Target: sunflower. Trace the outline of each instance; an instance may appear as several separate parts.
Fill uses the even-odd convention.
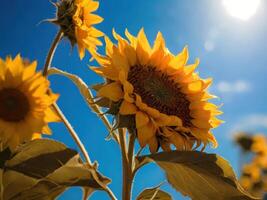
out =
[[[0,142],[3,149],[8,147],[12,150],[19,144],[35,138],[40,138],[42,133],[46,134],[50,134],[51,132],[48,126],[48,122],[54,122],[59,121],[59,117],[54,112],[51,107],[51,106],[56,100],[58,96],[52,93],[49,89],[49,81],[43,77],[41,73],[35,73],[37,62],[30,62],[21,58],[19,54],[13,59],[8,57],[4,60],[0,59]]]
[[[109,107],[108,113],[115,115],[117,120],[117,127],[125,126],[134,130],[136,134],[141,147],[149,146],[151,152],[157,152],[160,146],[164,151],[170,151],[173,145],[179,150],[189,150],[199,147],[202,143],[204,148],[209,142],[216,146],[217,142],[210,129],[217,127],[222,121],[215,117],[221,113],[215,105],[206,101],[214,97],[206,91],[212,81],[211,79],[203,80],[194,72],[199,63],[198,58],[194,64],[186,65],[188,58],[188,50],[186,46],[182,52],[175,56],[166,48],[164,39],[160,31],[157,36],[152,49],[142,28],[137,37],[133,36],[126,30],[125,34],[128,40],[124,39],[113,30],[114,37],[118,42],[117,46],[112,43],[108,37],[105,37],[106,45],[106,55],[101,55],[95,52],[93,56],[101,66],[92,68],[96,73],[104,77],[107,81],[101,85],[97,86],[97,104]]]
[[[91,0],[62,0],[59,2],[55,3],[57,10],[57,18],[51,21],[60,26],[64,34],[70,41],[73,47],[77,42],[80,59],[84,57],[85,53],[85,49],[94,50],[97,46],[102,45],[101,41],[97,38],[104,35],[103,33],[95,28],[94,25],[102,22],[103,18],[99,16],[91,13],[97,10],[99,6],[99,2]]]

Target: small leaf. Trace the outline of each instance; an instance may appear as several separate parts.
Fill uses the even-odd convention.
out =
[[[152,188],[146,189],[139,194],[136,200],[172,200],[172,199],[171,195],[166,192],[159,189],[159,187],[154,187],[156,188]]]
[[[244,190],[237,181],[234,171],[228,162],[221,157],[215,154],[208,154],[203,152],[193,151],[173,151],[169,152],[163,152],[146,156],[138,157],[137,159],[140,166],[152,161],[156,162],[165,172],[169,183],[178,191],[184,195],[189,196],[194,200],[208,200],[212,199],[227,200],[247,200],[258,199],[251,196],[247,193]]]
[[[115,132],[111,131],[112,129],[112,128],[108,120],[105,115],[104,116],[101,109],[94,101],[94,99],[93,95],[91,91],[84,81],[79,77],[73,74],[65,72],[56,68],[51,68],[50,70],[49,68],[48,74],[57,74],[62,75],[70,79],[78,88],[84,99],[90,108],[97,114],[99,118],[101,118],[110,133],[117,142],[118,142],[118,138]],[[96,85],[95,87],[97,87]]]
[[[111,103],[111,101],[107,98],[101,98],[97,100],[96,99],[95,104],[96,104],[101,107],[110,107]]]
[[[25,144],[18,148],[12,158],[5,163],[3,176],[4,200],[21,200],[19,199],[36,200],[40,199],[44,200],[53,199],[64,191],[69,187],[74,186],[79,186],[88,188],[92,192],[95,190],[100,190],[104,189],[98,184],[100,183],[106,185],[111,181],[100,174],[95,167],[89,167],[85,164],[83,164],[77,152],[68,148],[63,144],[52,140],[44,139],[37,139]]]

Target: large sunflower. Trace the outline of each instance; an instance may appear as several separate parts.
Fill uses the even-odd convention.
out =
[[[78,47],[79,55],[82,60],[85,54],[85,49],[94,50],[97,46],[102,45],[101,41],[97,38],[104,35],[103,33],[95,28],[94,25],[102,22],[103,18],[99,16],[91,13],[97,10],[99,6],[99,2],[91,0],[62,0],[54,5],[58,6],[57,7],[57,19],[53,20],[53,22],[59,25],[64,33],[64,34],[70,41],[72,45],[77,43]]]
[[[211,79],[202,80],[194,71],[199,63],[198,58],[194,64],[186,65],[188,58],[188,50],[186,46],[182,52],[175,56],[165,47],[165,40],[159,32],[152,49],[142,28],[137,37],[135,37],[126,30],[126,34],[128,41],[124,39],[114,31],[113,34],[118,43],[117,47],[106,36],[106,56],[94,54],[95,58],[101,66],[91,68],[98,74],[106,78],[106,83],[97,87],[99,100],[98,101],[99,105],[104,104],[111,109],[107,111],[115,115],[118,123],[122,122],[120,126],[127,124],[126,127],[132,128],[136,131],[139,142],[142,148],[148,144],[151,152],[156,152],[160,146],[165,150],[171,150],[171,143],[179,150],[187,150],[197,147],[203,143],[205,148],[207,143],[211,142],[215,146],[217,145],[216,140],[212,134],[211,129],[216,127],[222,122],[214,116],[221,114],[216,105],[207,102],[208,99],[215,98],[206,91],[212,81]],[[103,103],[109,100],[109,103]]]
[[[49,81],[43,77],[41,73],[35,73],[37,62],[30,63],[26,60],[24,60],[18,55],[13,59],[8,57],[4,60],[0,59],[0,143],[2,148],[6,148],[8,147],[12,150],[20,143],[36,138],[40,138],[42,133],[46,134],[50,134],[50,130],[48,126],[49,122],[59,121],[59,117],[54,112],[51,108],[51,104],[55,102],[58,96],[52,93],[49,89]]]

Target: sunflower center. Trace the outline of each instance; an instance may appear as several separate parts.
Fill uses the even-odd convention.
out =
[[[180,118],[183,122],[183,126],[191,126],[191,121],[192,119],[190,115],[190,111],[189,107],[190,103],[186,98],[186,95],[181,92],[180,86],[176,83],[165,73],[161,71],[156,69],[155,67],[149,66],[144,67],[139,65],[131,66],[128,76],[128,81],[132,84],[134,88],[134,92],[141,96],[143,102],[149,106],[156,109],[162,113],[169,115],[174,115]]]
[[[4,121],[13,122],[18,122],[24,119],[29,111],[30,109],[30,105],[28,99],[22,92],[17,89],[11,88],[6,88],[1,90],[0,91],[0,119],[3,119]]]

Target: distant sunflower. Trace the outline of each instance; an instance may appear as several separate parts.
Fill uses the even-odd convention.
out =
[[[8,147],[12,150],[20,143],[36,138],[40,138],[42,133],[47,134],[51,133],[47,123],[52,122],[59,121],[59,117],[54,112],[50,106],[56,101],[58,95],[53,94],[49,89],[49,81],[43,77],[41,73],[35,73],[37,62],[30,63],[26,60],[24,60],[18,55],[13,59],[8,57],[4,60],[0,59],[0,143],[4,149]]]
[[[101,41],[97,38],[104,35],[103,33],[95,28],[94,25],[102,22],[103,18],[99,16],[91,13],[97,10],[99,6],[99,2],[91,0],[62,0],[54,4],[57,6],[57,18],[51,22],[59,25],[64,33],[64,34],[71,42],[72,46],[77,43],[80,58],[82,59],[84,57],[86,49],[90,50],[94,50],[97,46],[102,45]]]
[[[151,152],[157,152],[159,147],[166,151],[171,150],[171,143],[179,150],[191,150],[194,146],[199,147],[203,142],[205,148],[207,143],[211,142],[215,146],[217,145],[216,140],[210,130],[223,122],[214,116],[221,114],[216,105],[206,101],[213,98],[206,90],[213,80],[209,79],[203,80],[194,71],[199,63],[198,58],[193,65],[186,65],[188,58],[188,50],[186,46],[182,52],[175,56],[165,47],[165,40],[159,32],[152,49],[142,28],[137,37],[132,36],[126,29],[127,41],[113,31],[114,38],[118,41],[118,46],[114,45],[106,36],[106,56],[102,56],[96,53],[93,55],[101,66],[92,68],[96,73],[106,78],[107,82],[97,87],[98,104],[109,107],[108,113],[114,114],[116,116],[118,127],[124,126],[135,129],[141,147],[149,145]]]

